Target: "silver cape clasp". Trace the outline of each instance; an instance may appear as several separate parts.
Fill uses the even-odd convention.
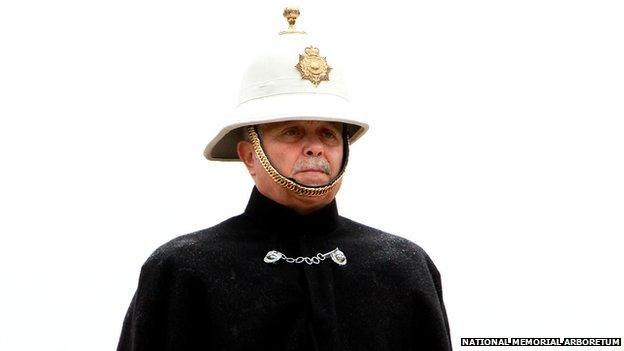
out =
[[[282,256],[283,255],[279,252],[274,250],[272,250],[268,252],[264,258],[264,262],[267,263],[274,263],[278,261]]]
[[[264,262],[267,263],[274,264],[281,259],[282,259],[289,263],[306,263],[310,265],[317,264],[329,257],[337,264],[343,266],[347,264],[347,259],[343,252],[339,248],[335,248],[335,249],[331,251],[324,254],[320,253],[312,257],[303,257],[291,258],[276,250],[272,250],[267,253],[264,258]]]

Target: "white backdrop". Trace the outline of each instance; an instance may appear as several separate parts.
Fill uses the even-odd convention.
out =
[[[377,1],[296,1],[302,11],[300,26],[320,39],[322,53],[339,52],[346,66],[354,104],[359,104],[371,126],[370,132],[353,146],[351,162],[338,201],[340,214],[417,242],[431,255],[441,272],[454,346],[460,350],[460,337],[623,337],[624,325],[623,241],[624,227],[624,45],[624,6],[621,1]],[[58,1],[4,0],[0,6],[0,350],[108,350],[115,349],[122,321],[138,280],[140,266],[155,248],[176,236],[211,226],[243,210],[253,183],[239,163],[211,163],[201,156],[205,144],[223,125],[222,117],[235,103],[243,67],[285,23],[281,15],[285,2],[253,1]]]

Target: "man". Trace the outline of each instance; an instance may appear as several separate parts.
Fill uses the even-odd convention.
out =
[[[205,155],[210,160],[241,160],[256,183],[244,213],[210,228],[176,238],[155,251],[143,265],[138,287],[125,318],[118,350],[422,350],[451,350],[449,330],[442,297],[440,276],[431,260],[420,247],[406,239],[371,228],[338,215],[335,196],[339,189],[348,159],[349,146],[367,130],[367,124],[349,118],[345,89],[338,67],[334,67],[304,33],[294,29],[297,9],[286,9],[284,13],[290,24],[267,54],[255,60],[245,74],[240,103],[234,114],[242,120],[225,128],[206,146]]]

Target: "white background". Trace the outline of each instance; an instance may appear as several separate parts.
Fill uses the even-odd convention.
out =
[[[624,6],[621,1],[476,1],[378,2],[317,0],[294,2],[302,8],[301,26],[319,39],[320,48],[331,64],[332,51],[343,56],[354,102],[360,106],[372,128],[355,146],[338,204],[342,215],[418,242],[432,256],[442,274],[445,300],[456,350],[461,337],[623,337],[624,133]],[[286,3],[263,1],[60,1],[4,0],[0,6],[0,350],[114,350],[125,313],[137,283],[140,266],[155,248],[176,236],[211,226],[243,210],[253,184],[240,163],[209,162],[201,156],[205,145],[225,123],[222,116],[235,104],[244,65],[286,24],[280,13]]]

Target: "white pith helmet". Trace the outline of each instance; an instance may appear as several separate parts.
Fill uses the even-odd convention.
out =
[[[204,155],[208,160],[229,161],[239,161],[236,149],[237,143],[244,139],[245,126],[276,122],[298,120],[313,120],[345,123],[350,143],[354,142],[368,130],[368,124],[357,120],[361,116],[354,116],[347,94],[347,90],[339,67],[333,66],[331,53],[327,53],[311,38],[304,32],[296,30],[294,25],[299,12],[297,8],[285,8],[284,15],[290,24],[288,30],[282,31],[267,51],[251,62],[244,74],[241,86],[238,105],[227,117],[233,122],[224,128],[209,142],[204,151]]]

